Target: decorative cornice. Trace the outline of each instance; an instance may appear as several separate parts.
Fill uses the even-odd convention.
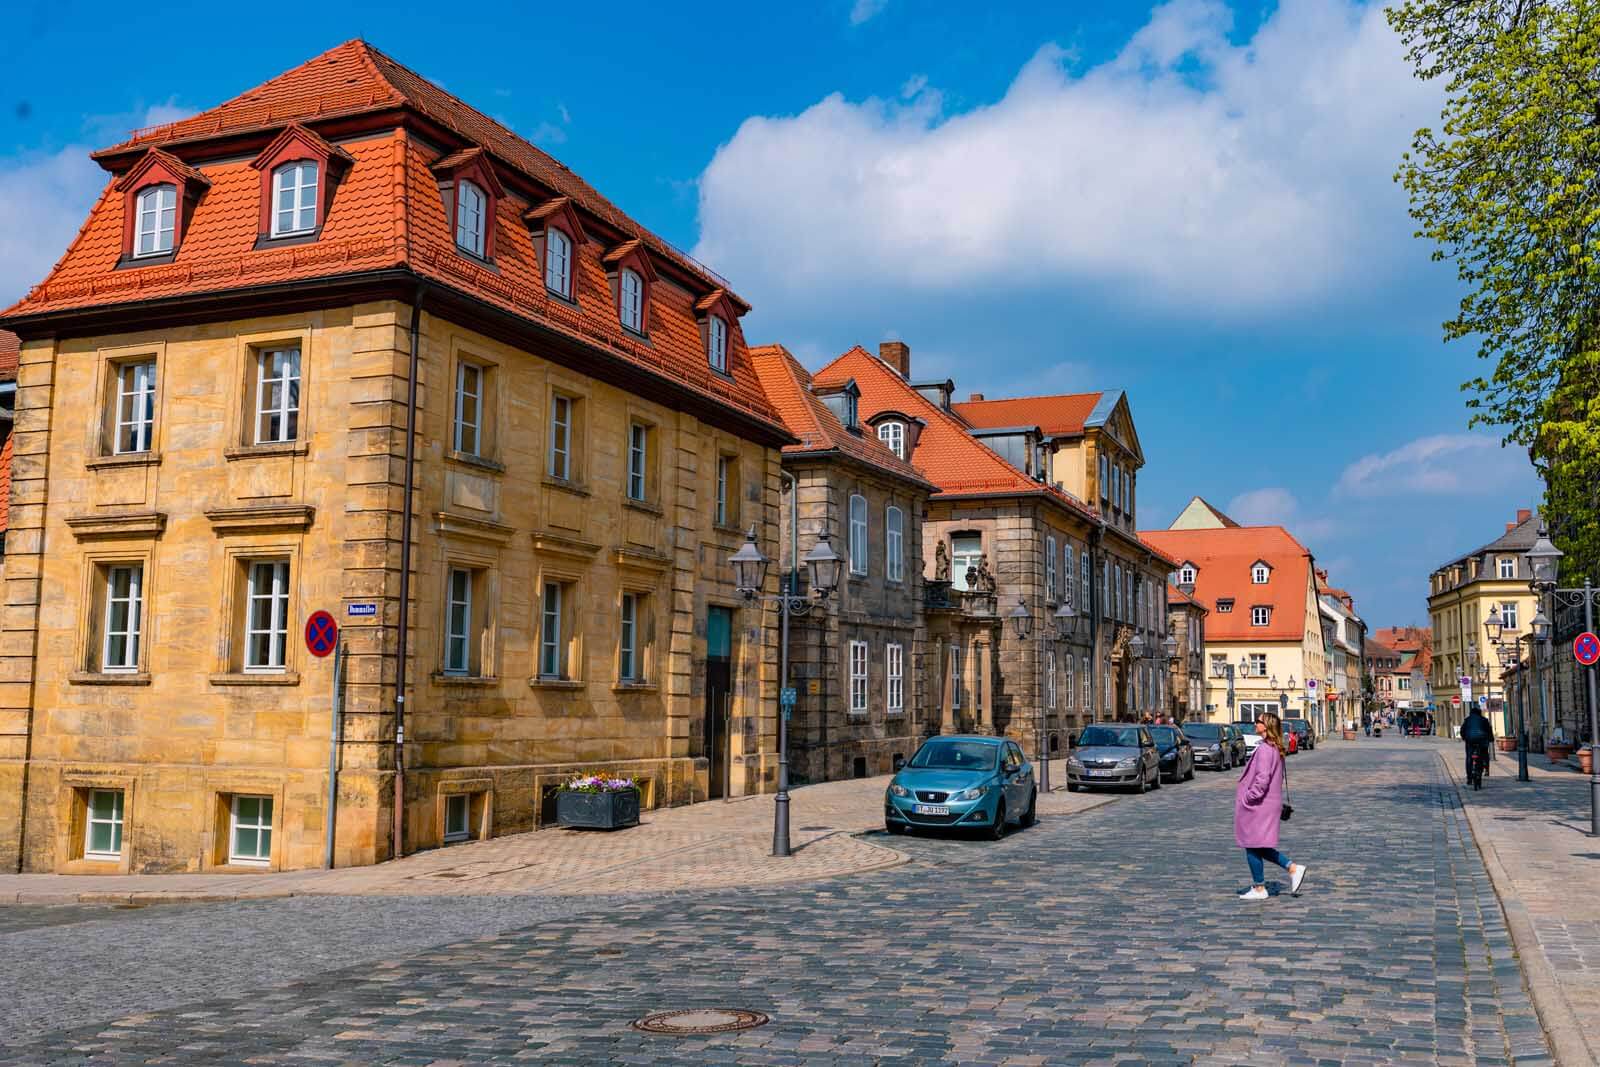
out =
[[[517,530],[513,527],[483,519],[445,512],[438,512],[435,516],[439,533],[443,535],[500,544],[508,543]]]
[[[615,564],[620,568],[659,573],[665,572],[671,567],[672,561],[668,556],[653,551],[635,548],[622,547],[614,550],[612,557]]]
[[[290,504],[269,504],[204,509],[204,513],[217,534],[279,529],[307,529],[313,522],[315,510],[311,505]]]
[[[575,537],[549,530],[537,530],[532,532],[532,543],[536,552],[589,561],[600,551],[601,545],[581,540]]]
[[[154,538],[163,532],[166,521],[166,513],[153,511],[135,512],[107,512],[69,516],[64,520],[77,540]]]

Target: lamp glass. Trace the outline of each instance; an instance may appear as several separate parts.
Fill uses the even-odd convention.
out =
[[[1540,586],[1550,586],[1555,584],[1559,561],[1564,554],[1550,540],[1546,529],[1541,528],[1538,538],[1533,546],[1525,554],[1532,576],[1532,583],[1536,588]]]
[[[1490,613],[1484,624],[1487,639],[1490,644],[1498,644],[1502,636],[1503,624],[1498,605],[1492,605]]]
[[[838,586],[843,561],[832,549],[828,533],[823,530],[817,542],[803,559],[810,572],[812,587],[820,596],[827,596]]]
[[[1025,639],[1031,634],[1032,614],[1028,609],[1024,601],[1019,598],[1017,605],[1008,615],[1013,625],[1014,631],[1017,637]]]
[[[753,525],[747,535],[747,540],[730,559],[735,571],[736,589],[747,595],[754,595],[764,587],[765,577],[770,561],[760,550],[756,543],[755,527]]]

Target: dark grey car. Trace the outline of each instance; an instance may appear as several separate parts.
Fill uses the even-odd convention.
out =
[[[1114,723],[1088,725],[1074,741],[1066,762],[1069,792],[1084,788],[1113,787],[1131,787],[1141,793],[1162,785],[1158,750],[1148,728],[1139,725]]]
[[[1222,724],[1203,722],[1185,722],[1182,727],[1183,733],[1189,738],[1193,751],[1194,767],[1199,769],[1228,770],[1235,766],[1233,741],[1228,733],[1229,728]]]

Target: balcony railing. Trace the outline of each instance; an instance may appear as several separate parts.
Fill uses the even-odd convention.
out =
[[[997,595],[955,589],[952,582],[929,579],[924,582],[924,603],[926,610],[957,612],[971,616],[993,616],[997,614]]]

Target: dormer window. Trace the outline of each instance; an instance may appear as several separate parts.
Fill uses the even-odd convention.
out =
[[[546,233],[545,282],[547,290],[570,301],[572,292],[572,241],[564,231],[551,226]]]
[[[487,198],[482,189],[473,182],[462,179],[457,184],[457,201],[455,235],[455,242],[460,249],[480,258],[484,258],[484,241]]]
[[[1252,567],[1252,584],[1267,584],[1270,576],[1270,568],[1265,562],[1257,561]]]
[[[1270,624],[1271,618],[1271,608],[1267,606],[1253,606],[1251,613],[1251,622],[1253,626],[1266,626]]]
[[[619,281],[619,317],[623,326],[637,333],[643,333],[643,315],[644,279],[633,269],[625,269],[620,272]]]
[[[727,373],[728,366],[727,351],[727,325],[723,317],[713,315],[708,318],[707,333],[707,355],[709,364],[713,369],[722,373]]]
[[[317,163],[310,161],[299,161],[276,168],[273,172],[274,204],[271,235],[277,237],[308,233],[316,229],[318,169]]]
[[[1196,582],[1197,572],[1193,564],[1186,563],[1179,568],[1178,575],[1178,584],[1183,585],[1192,585]]]
[[[889,421],[880,424],[877,428],[878,437],[897,457],[903,460],[906,458],[905,449],[905,425],[898,421]]]
[[[176,185],[163,183],[143,189],[137,197],[135,257],[162,254],[173,250],[176,224]]]

